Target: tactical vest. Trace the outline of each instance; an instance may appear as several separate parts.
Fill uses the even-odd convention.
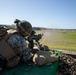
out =
[[[14,51],[9,45],[7,42],[7,39],[12,35],[18,32],[15,30],[10,29],[12,30],[7,30],[7,32],[0,40],[0,55],[1,55],[7,60],[6,67],[10,68],[15,66],[19,63],[20,59],[19,55],[18,57],[17,55]]]

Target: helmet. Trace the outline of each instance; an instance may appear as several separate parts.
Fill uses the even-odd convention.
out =
[[[32,26],[28,21],[24,20],[22,20],[22,21],[17,19],[13,22],[16,23],[17,27],[17,28],[19,31],[20,32],[24,33],[23,32],[26,34],[24,35],[29,35],[32,31]]]

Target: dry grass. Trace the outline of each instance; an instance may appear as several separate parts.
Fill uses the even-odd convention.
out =
[[[49,46],[50,49],[58,49],[63,50],[76,51],[76,30],[39,30],[38,32],[37,30],[37,35],[39,33],[43,33],[44,35],[40,41],[41,43],[46,45]]]

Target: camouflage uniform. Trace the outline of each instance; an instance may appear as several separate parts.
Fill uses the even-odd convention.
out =
[[[26,43],[26,41],[21,35],[17,34],[13,34],[7,41],[7,42],[14,50],[20,57],[22,57],[25,62],[29,59],[30,50]]]

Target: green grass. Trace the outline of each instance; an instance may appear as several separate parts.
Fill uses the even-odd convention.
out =
[[[38,33],[43,33],[44,35],[40,41],[42,44],[49,46],[50,49],[58,49],[63,50],[76,51],[76,30],[38,30],[40,31],[36,31],[38,35]]]

